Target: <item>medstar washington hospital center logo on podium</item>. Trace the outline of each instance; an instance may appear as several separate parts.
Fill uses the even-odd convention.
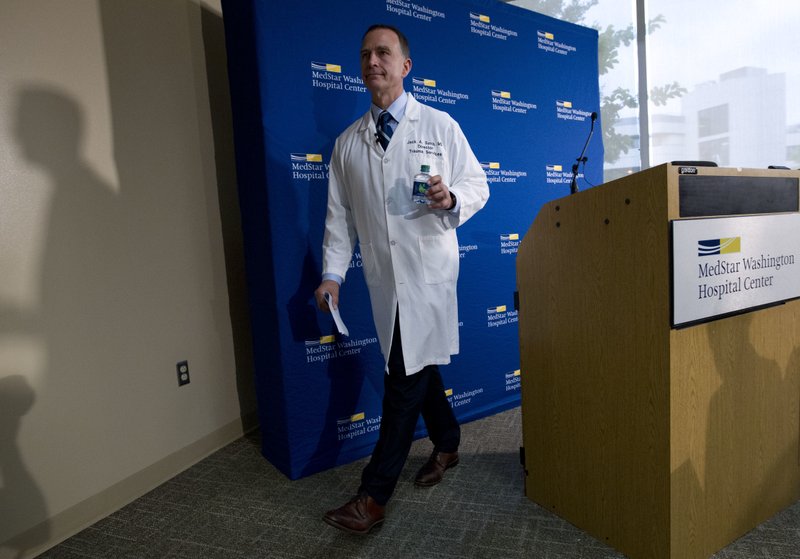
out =
[[[741,237],[734,237],[730,238],[702,240],[698,241],[698,256],[706,256],[728,254],[741,252]]]

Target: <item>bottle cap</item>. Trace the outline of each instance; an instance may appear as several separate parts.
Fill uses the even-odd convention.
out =
[[[430,171],[430,166],[425,164],[424,164],[422,165],[421,166],[421,172],[426,173]]]

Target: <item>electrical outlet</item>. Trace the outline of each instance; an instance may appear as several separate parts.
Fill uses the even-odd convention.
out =
[[[190,383],[190,379],[188,361],[182,361],[177,363],[176,368],[177,371],[178,385],[182,386]]]

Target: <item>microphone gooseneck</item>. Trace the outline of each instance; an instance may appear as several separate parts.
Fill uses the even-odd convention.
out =
[[[594,124],[598,116],[596,112],[591,112],[591,124],[589,133],[580,155],[572,166],[572,179],[570,187],[570,194],[574,194],[578,192],[577,180],[578,170],[581,163],[585,164],[588,159],[585,155],[588,146],[593,134],[594,128]]]

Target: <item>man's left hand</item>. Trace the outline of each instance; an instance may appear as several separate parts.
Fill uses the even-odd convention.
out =
[[[448,186],[442,181],[442,177],[439,175],[435,175],[429,179],[429,188],[426,194],[427,197],[430,202],[428,206],[432,209],[450,210],[455,205],[450,193]]]

